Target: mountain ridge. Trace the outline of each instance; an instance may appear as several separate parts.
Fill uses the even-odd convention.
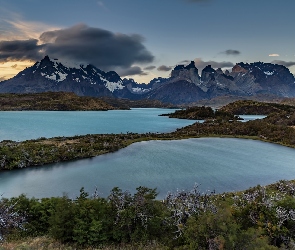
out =
[[[170,103],[177,105],[193,103],[203,100],[208,100],[222,96],[235,96],[248,97],[262,95],[271,95],[281,97],[295,97],[295,79],[293,74],[285,67],[281,65],[261,62],[247,63],[240,62],[233,67],[231,72],[222,70],[221,68],[213,69],[211,65],[208,65],[202,70],[200,76],[193,60],[187,65],[177,65],[171,72],[170,78],[156,78],[152,80],[147,84],[139,84],[132,79],[122,78],[114,71],[105,72],[90,64],[76,68],[68,67],[64,65],[56,59],[51,59],[46,55],[42,60],[20,72],[13,78],[0,82],[0,93],[37,93],[50,91],[57,92],[61,91],[66,92],[72,92],[80,96],[123,98],[134,100],[147,99]]]

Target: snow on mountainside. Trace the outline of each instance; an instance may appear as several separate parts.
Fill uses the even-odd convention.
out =
[[[76,81],[76,82],[87,81],[91,84],[103,84],[109,91],[114,92],[114,90],[123,89],[122,81],[118,75],[114,81],[109,81],[107,76],[108,74],[98,69],[91,65],[87,65],[85,68],[83,64],[78,68],[70,68],[65,66],[61,63],[58,62],[58,59],[50,60],[47,55],[41,62],[36,63],[33,67],[35,67],[33,73],[40,71],[41,76],[54,81],[61,82],[66,80],[67,78]]]
[[[295,81],[294,76],[290,73],[289,69],[282,65],[258,62],[252,63],[237,63],[232,69],[232,73],[227,70],[224,73],[220,68],[214,69],[209,65],[203,69],[200,76],[193,60],[189,65],[178,65],[173,69],[169,78],[157,88],[152,90],[143,96],[149,99],[154,99],[167,102],[174,104],[186,104],[199,101],[203,99],[210,99],[222,96],[233,96],[248,97],[260,95],[283,97],[295,97]]]
[[[132,79],[123,79],[114,71],[105,72],[92,65],[82,65],[71,67],[61,62],[57,59],[51,59],[47,56],[39,62],[21,72],[14,77],[8,80],[0,82],[0,93],[36,93],[50,91],[57,91],[72,92],[80,96],[111,97],[127,98],[133,100],[146,99],[157,100],[174,104],[186,104],[199,101],[203,99],[210,99],[222,96],[233,96],[248,97],[260,95],[283,97],[295,97],[295,80],[289,69],[281,65],[260,62],[250,63],[238,63],[233,67],[231,73],[227,70],[223,72],[222,69],[213,69],[210,64],[204,68],[200,74],[193,61],[187,65],[178,65],[173,69],[169,78],[156,78],[152,80],[147,84],[138,84]]]
[[[126,93],[127,89],[123,84],[123,81],[115,71],[105,72],[92,65],[73,67],[66,66],[57,59],[50,59],[47,55],[40,62],[36,62],[32,67],[27,68],[18,74],[13,78],[0,83],[0,92],[5,93],[5,92],[16,93],[32,93],[48,91],[64,91],[73,92],[81,96],[85,95],[92,96],[111,96],[120,97],[121,92],[126,96],[132,97],[132,93]]]

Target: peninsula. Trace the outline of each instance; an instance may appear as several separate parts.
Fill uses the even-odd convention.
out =
[[[189,126],[182,128],[170,133],[151,133],[139,134],[135,133],[119,134],[99,134],[75,136],[71,137],[42,138],[18,142],[7,140],[0,142],[0,171],[35,166],[58,162],[92,157],[103,154],[116,151],[129,145],[135,142],[150,140],[174,140],[190,138],[207,137],[231,137],[255,139],[280,144],[286,146],[295,148],[295,107],[291,105],[277,105],[279,104],[252,102],[245,101],[243,102],[235,102],[225,106],[218,111],[218,116],[214,117],[210,108],[198,108],[198,110],[206,109],[209,114],[203,115],[204,123],[195,123]],[[259,113],[267,114],[267,118],[245,122],[241,122],[237,119],[232,118],[236,116],[234,110],[253,110],[256,107],[262,107]],[[190,119],[192,109],[195,113],[195,108],[182,112]]]

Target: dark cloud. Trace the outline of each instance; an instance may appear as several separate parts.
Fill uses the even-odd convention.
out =
[[[275,60],[270,63],[282,65],[286,67],[290,67],[295,65],[295,62],[290,61],[288,62],[280,60]]]
[[[35,61],[40,59],[41,58],[40,51],[45,46],[43,45],[38,45],[38,40],[36,39],[28,39],[30,40],[26,40],[4,41],[0,41],[0,62],[17,61],[15,60],[22,61],[27,60],[31,60]]]
[[[120,68],[115,71],[121,76],[124,77],[124,76],[139,75],[147,75],[147,73],[142,70],[139,66],[132,66],[134,67],[130,67],[125,69]]]
[[[162,65],[158,67],[157,70],[160,71],[169,71],[173,68],[170,66],[168,66]]]
[[[142,36],[136,34],[130,35],[115,33],[102,29],[89,27],[83,24],[80,24],[67,29],[45,32],[40,36],[40,40],[44,43],[46,43],[46,54],[50,55],[50,56],[59,58],[60,57],[69,60],[77,61],[94,64],[96,66],[104,70],[110,70],[116,67],[121,67],[125,68],[130,67],[135,63],[148,63],[153,61],[154,57],[145,47],[143,44],[144,40]]]
[[[221,52],[222,54],[231,55],[235,56],[241,54],[241,52],[237,50],[234,50],[230,49],[228,50],[227,50],[223,52]]]
[[[156,68],[156,66],[150,65],[152,66],[148,66],[143,69],[145,70],[152,70]]]
[[[184,60],[178,63],[179,64],[187,64],[191,62],[190,60]]]
[[[211,65],[213,69],[214,68],[225,68],[232,67],[235,65],[231,62],[227,62],[223,61],[224,62],[208,61],[204,61],[200,58],[197,58],[193,61],[195,62],[195,66],[199,69],[201,70],[207,66],[207,65]]]
[[[154,55],[143,46],[144,38],[138,34],[128,35],[109,31],[98,28],[94,28],[83,24],[79,24],[69,28],[45,32],[41,34],[39,41],[34,39],[28,40],[4,41],[0,42],[0,62],[22,60],[31,60],[35,61],[40,59],[47,55],[52,58],[57,58],[62,60],[88,64],[90,63],[103,70],[114,70],[114,68],[121,68],[124,70],[136,71],[131,67],[135,63],[151,63],[154,59]],[[38,45],[40,41],[43,45]]]
[[[10,67],[12,68],[17,68],[17,66],[19,65],[15,64]]]

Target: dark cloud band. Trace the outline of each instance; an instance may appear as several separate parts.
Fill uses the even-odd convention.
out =
[[[4,41],[0,42],[0,61],[23,60],[39,60],[47,55],[53,58],[58,58],[62,60],[72,61],[86,64],[90,63],[104,70],[112,70],[117,67],[125,69],[130,68],[135,63],[149,63],[153,61],[154,57],[150,51],[143,45],[144,38],[137,34],[129,35],[118,33],[114,33],[103,29],[90,27],[84,24],[79,24],[69,28],[42,33],[39,39],[26,40]],[[37,45],[40,40],[43,45]]]
[[[152,70],[156,68],[156,66],[150,65],[152,66],[148,66],[143,69],[145,70]]]
[[[144,72],[141,68],[142,67],[136,66],[132,66],[134,67],[130,67],[125,69],[119,68],[117,71],[118,74],[123,77],[127,76],[138,75],[146,75],[148,74]]]
[[[169,71],[173,68],[170,66],[168,66],[162,65],[158,67],[157,70],[160,71]]]
[[[288,62],[280,60],[275,60],[270,63],[282,65],[286,67],[288,67],[295,66],[295,62],[291,61]]]
[[[227,55],[231,55],[235,56],[241,54],[241,52],[237,50],[234,50],[231,49],[227,50],[223,52],[220,53]]]
[[[0,41],[0,62],[15,61],[17,60],[21,61],[26,60],[31,60],[35,61],[40,59],[40,51],[45,46],[43,45],[38,45],[38,40],[34,39],[28,39],[30,40],[26,40],[4,41]]]
[[[232,67],[235,65],[231,62],[230,62],[222,61],[224,62],[208,61],[204,61],[200,58],[197,58],[193,61],[195,62],[195,66],[199,69],[201,70],[207,66],[207,65],[211,65],[213,69],[214,68],[227,68]]]

